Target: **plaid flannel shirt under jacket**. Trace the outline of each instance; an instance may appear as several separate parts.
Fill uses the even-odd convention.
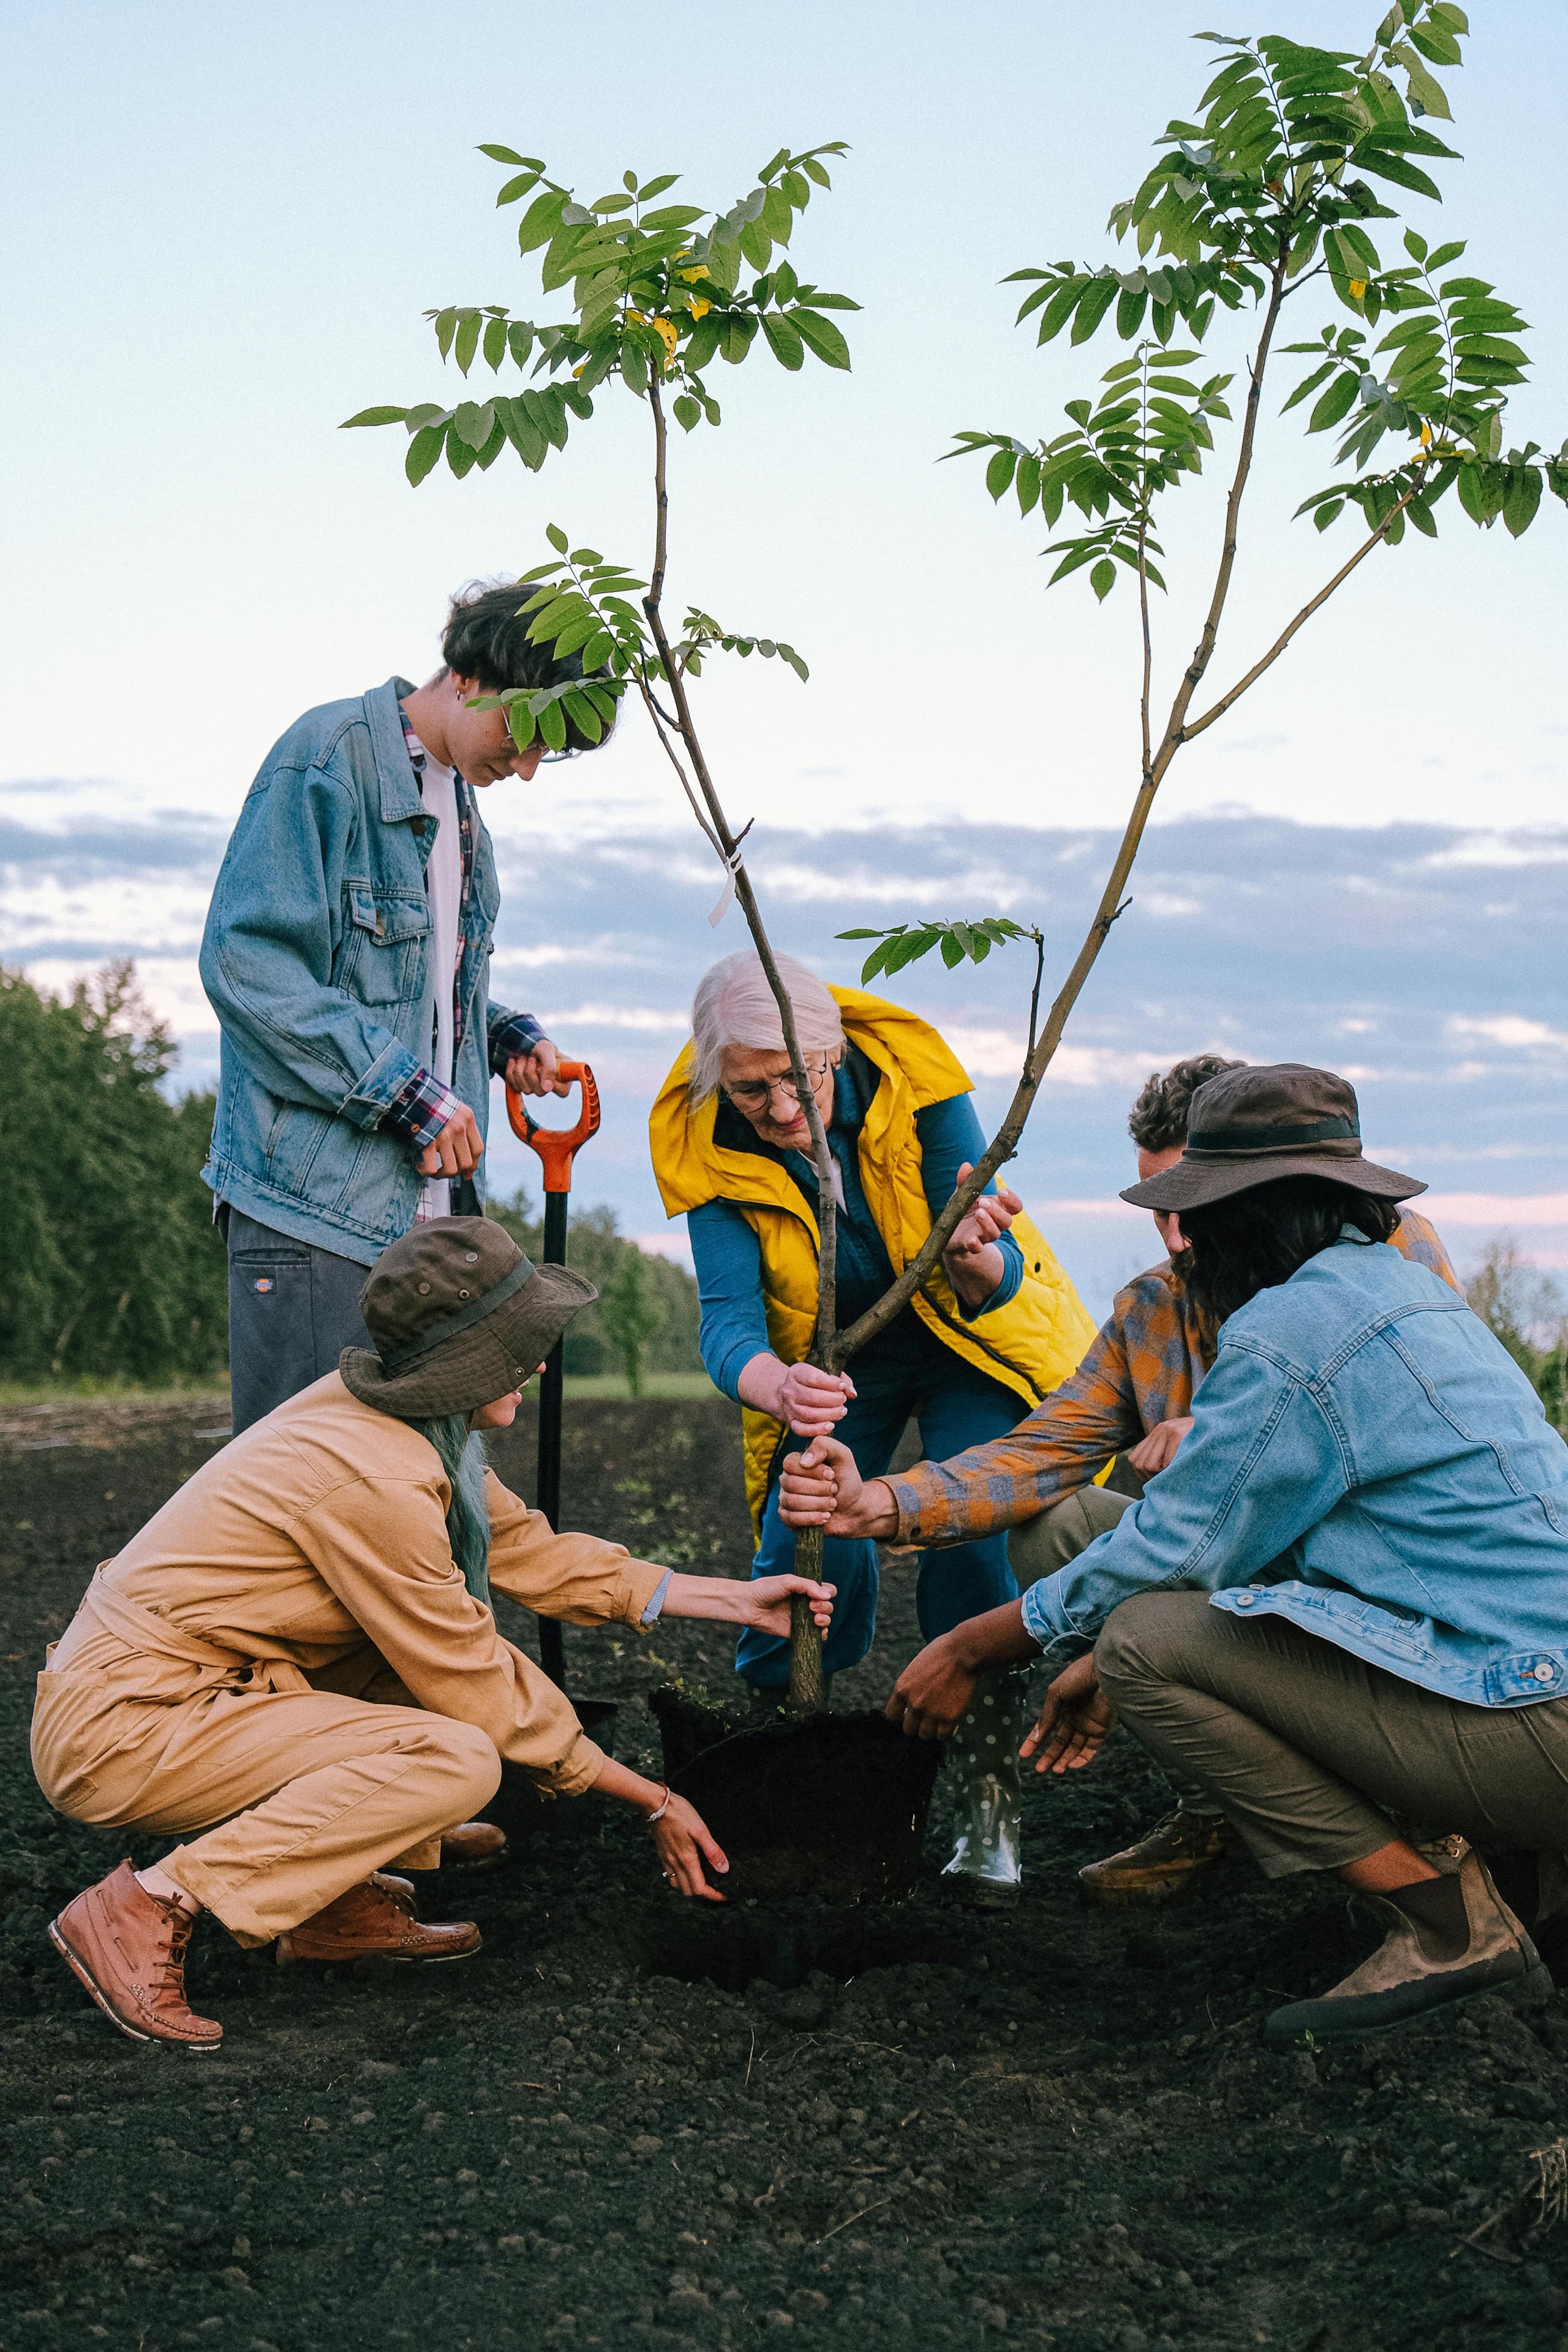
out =
[[[1111,1461],[1163,1421],[1187,1415],[1204,1368],[1180,1282],[1167,1261],[1136,1277],[1117,1295],[1111,1313],[1075,1372],[1010,1433],[942,1463],[925,1462],[887,1479],[900,1515],[896,1542],[927,1547],[967,1541],[1030,1518],[1092,1481]],[[1434,1226],[1405,1208],[1393,1246],[1460,1291],[1459,1281]]]

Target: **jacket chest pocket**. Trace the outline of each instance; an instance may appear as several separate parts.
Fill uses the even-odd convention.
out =
[[[432,927],[425,894],[374,887],[367,881],[351,880],[346,886],[347,916],[337,982],[350,993],[366,1004],[396,1004],[416,1001],[423,992],[424,943]]]

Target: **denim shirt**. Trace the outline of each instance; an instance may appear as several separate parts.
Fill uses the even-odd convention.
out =
[[[432,984],[425,869],[438,825],[426,812],[404,740],[398,701],[415,689],[396,677],[367,694],[306,712],[270,751],[245,801],[215,887],[199,960],[203,984],[222,1026],[218,1105],[205,1179],[217,1197],[274,1229],[368,1265],[412,1225],[422,1187],[406,1135],[383,1123],[426,1064]],[[513,1017],[488,1004],[487,978],[499,894],[489,836],[476,826],[469,922],[457,982],[463,1033],[451,1086],[486,1130],[492,1041]]]
[[[1263,1290],[1224,1323],[1215,1362],[1193,1400],[1194,1426],[1172,1463],[1112,1530],[1024,1596],[1025,1624],[1044,1650],[1065,1657],[1083,1652],[1119,1602],[1142,1591],[1200,1590],[1237,1616],[1278,1616],[1416,1685],[1474,1706],[1517,1707],[1568,1693],[1568,1446],[1548,1423],[1531,1384],[1489,1330],[1436,1274],[1345,1229],[1339,1243],[1307,1262],[1286,1284]]]

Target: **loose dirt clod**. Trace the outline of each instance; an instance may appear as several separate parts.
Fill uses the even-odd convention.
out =
[[[182,2352],[185,2346],[281,2352],[526,2352],[568,2345],[623,2352],[740,2352],[780,2339],[864,2352],[1558,2352],[1568,2308],[1568,2231],[1540,2226],[1533,2158],[1568,2134],[1568,2014],[1485,1999],[1412,2032],[1320,2054],[1263,2051],[1258,2021],[1278,2000],[1332,1983],[1368,1947],[1334,1885],[1264,1880],[1228,1859],[1153,1925],[1079,1908],[1073,1873],[1146,1824],[1164,1801],[1134,1747],[1116,1738],[1094,1770],[1026,1793],[1024,1888],[1007,1912],[974,1912],[935,1874],[947,1848],[941,1783],[916,1897],[903,1905],[679,1905],[658,1882],[645,1833],[592,1800],[519,1810],[508,1863],[421,1883],[426,1915],[477,1917],[486,1948],[460,1971],[280,1971],[203,1923],[190,1962],[193,1994],[226,2024],[225,2050],[196,2070],[114,2035],[47,1952],[46,1918],[129,1847],[140,1862],[161,1849],[51,1816],[29,1775],[25,1735],[37,1669],[91,1571],[212,1449],[210,1402],[135,1433],[0,1458],[0,1622],[5,1807],[0,1834],[0,2345],[54,2352]],[[677,1566],[744,1573],[748,1558],[734,1422],[726,1406],[574,1404],[563,1484],[569,1517]],[[616,1752],[658,1769],[647,1691],[672,1675],[723,1689],[731,1651],[724,1628],[664,1622],[647,1643],[619,1631],[570,1635],[573,1675],[618,1705]],[[834,1686],[836,1706],[874,1709],[916,1643],[910,1579],[889,1571],[874,1660]],[[498,1465],[527,1492],[532,1434],[525,1427]]]

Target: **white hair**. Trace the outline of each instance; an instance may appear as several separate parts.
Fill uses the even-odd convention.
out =
[[[713,965],[700,982],[693,999],[692,1018],[695,1060],[689,1098],[694,1106],[705,1100],[720,1084],[720,1058],[727,1046],[779,1051],[784,1044],[781,1014],[758,954],[750,950],[734,952]],[[844,1046],[845,1035],[838,1006],[822,981],[795,958],[780,953],[773,959],[789,997],[802,1052],[835,1051]]]

